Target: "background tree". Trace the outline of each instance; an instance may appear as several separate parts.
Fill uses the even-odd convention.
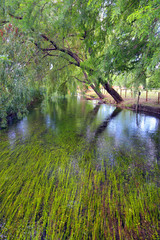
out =
[[[128,78],[129,79],[127,84],[132,83],[130,84],[138,86],[142,84],[145,88],[148,83],[148,87],[151,79],[156,81],[156,77],[159,71],[160,41],[160,33],[159,29],[160,25],[160,9],[157,0],[153,1],[135,1],[131,2],[123,1],[118,1],[113,8],[112,19],[113,23],[113,28],[111,33],[106,42],[105,57],[108,61],[104,63],[104,70],[110,75],[116,74],[117,75],[121,74],[125,72],[129,75],[132,74],[134,81],[132,81]]]

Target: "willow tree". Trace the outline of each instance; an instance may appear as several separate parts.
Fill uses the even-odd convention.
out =
[[[117,0],[115,4],[112,9],[112,15],[113,29],[112,34],[108,35],[106,41],[105,53],[104,62],[104,71],[117,75],[125,73],[129,77],[125,79],[127,85],[132,84],[138,86],[142,84],[145,88],[146,84],[146,80],[156,82],[160,72],[160,57],[159,59],[160,53],[160,13],[159,2],[158,0],[140,1],[133,1]],[[133,77],[133,81],[131,81],[131,76]]]
[[[91,86],[100,98],[105,98],[98,88],[101,83],[107,91],[115,100],[118,103],[123,100],[120,96],[111,86],[111,76],[114,74],[119,74],[125,71],[130,71],[135,68],[138,78],[144,77],[147,71],[151,72],[154,71],[158,63],[158,54],[159,42],[157,37],[159,26],[159,13],[158,0],[151,1],[136,1],[114,0],[110,1],[102,0],[90,0],[86,1],[76,0],[67,0],[63,2],[59,0],[55,1],[47,0],[38,1],[38,0],[23,1],[19,0],[15,1],[7,0],[1,10],[3,17],[0,22],[4,25],[7,21],[11,22],[21,30],[26,36],[30,38],[34,45],[33,52],[41,52],[44,63],[52,64],[53,68],[51,73],[63,71],[68,75],[67,82],[74,78],[75,80],[87,85]],[[149,70],[147,66],[147,62],[152,62],[152,66]],[[143,24],[143,29],[140,28]],[[58,76],[63,76],[63,73]]]
[[[7,121],[7,117],[13,116],[17,115],[18,118],[21,118],[23,114],[27,112],[27,108],[26,107],[30,99],[31,101],[31,96],[29,91],[29,87],[30,83],[28,78],[29,76],[29,72],[26,74],[24,67],[24,59],[29,52],[30,52],[29,47],[29,42],[25,44],[25,48],[23,48],[19,42],[24,40],[22,36],[17,39],[15,36],[16,34],[15,29],[13,29],[11,24],[9,24],[4,28],[2,33],[1,31],[0,44],[0,128],[6,126]]]
[[[40,67],[42,62],[40,62],[42,55],[39,53],[33,51],[34,45],[30,39],[26,38],[26,34],[18,31],[17,27],[15,27],[10,23],[6,20],[0,31],[0,128],[6,127],[8,121],[12,121],[13,118],[17,118],[20,119],[28,112],[27,108],[32,101],[38,100],[42,99],[43,92],[41,90],[39,82],[42,81],[43,73]],[[43,69],[47,68],[43,62]],[[29,63],[32,62],[32,64]]]
[[[81,69],[74,71],[74,76],[76,80],[82,82],[87,85],[91,86],[100,98],[104,98],[104,95],[100,92],[99,85],[99,81],[97,76],[101,75],[98,66],[103,54],[106,31],[102,28],[102,14],[104,10],[105,1],[100,4],[95,6],[89,1],[64,1],[66,2],[58,1],[32,1],[17,1],[13,3],[12,1],[8,0],[3,7],[3,15],[4,13],[3,23],[9,21],[30,37],[34,43],[35,47],[43,53],[43,57],[48,61],[51,61],[51,56],[53,64],[57,58],[62,65],[61,68],[69,68],[73,65],[75,69]],[[116,91],[112,90],[107,81],[105,81],[105,87],[107,90],[118,103],[123,100]],[[106,8],[112,8],[112,3],[111,2]],[[78,70],[79,76],[75,75]]]

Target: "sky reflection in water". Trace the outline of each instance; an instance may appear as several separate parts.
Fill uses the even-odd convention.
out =
[[[2,140],[3,137],[8,138],[11,149],[17,141],[22,142],[33,137],[36,132],[43,128],[44,132],[41,137],[47,134],[47,128],[58,134],[67,131],[71,131],[75,132],[80,136],[86,139],[86,142],[97,146],[97,151],[101,152],[104,155],[112,155],[110,150],[119,151],[127,154],[131,152],[136,153],[139,155],[146,156],[149,162],[160,161],[160,119],[144,114],[139,114],[137,115],[133,112],[128,110],[124,110],[117,112],[116,107],[107,105],[100,105],[98,106],[96,101],[91,101],[89,102],[75,98],[71,99],[57,101],[46,106],[46,110],[42,114],[41,108],[37,108],[21,121],[11,126],[1,134]]]

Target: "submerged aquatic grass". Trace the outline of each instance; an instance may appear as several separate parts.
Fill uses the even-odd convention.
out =
[[[71,239],[130,239],[159,239],[160,233],[160,171],[157,165],[151,164],[146,159],[133,154],[123,154],[119,152],[112,151],[112,156],[103,155],[98,151],[94,141],[87,142],[86,139],[71,128],[64,127],[62,131],[56,132],[50,128],[46,129],[45,125],[41,124],[41,127],[35,125],[31,132],[23,139],[20,135],[14,140],[7,138],[5,134],[1,133],[0,150],[0,238],[9,240],[12,239],[42,239]]]
[[[84,144],[82,139],[77,140],[74,135],[69,133],[70,141],[69,145],[65,144],[67,136],[59,136],[55,139],[49,131],[47,135],[48,141],[52,141],[52,147],[47,147],[39,137],[41,132],[30,141],[22,142],[14,146],[14,150],[8,148],[8,142],[2,141],[1,146],[0,166],[1,172],[0,178],[1,224],[1,236],[7,239],[158,239],[159,233],[159,206],[160,194],[158,178],[159,171],[156,166],[152,167],[153,175],[151,171],[147,172],[143,167],[144,161],[141,159],[134,160],[131,158],[117,156],[115,165],[112,165],[109,160],[105,159],[97,162],[94,149],[92,150]]]

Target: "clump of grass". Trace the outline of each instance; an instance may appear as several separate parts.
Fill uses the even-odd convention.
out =
[[[154,165],[150,171],[144,168],[145,164],[145,159],[135,159],[129,156],[122,156],[116,155],[115,163],[113,166],[108,159],[102,157],[101,161],[97,161],[97,157],[94,150],[84,144],[83,139],[77,138],[76,134],[70,132],[53,137],[52,131],[48,131],[43,139],[39,137],[43,135],[44,129],[43,128],[29,140],[16,142],[10,149],[10,145],[5,138],[0,143],[1,154],[0,157],[0,180],[1,234],[8,239],[117,239],[158,239],[159,234],[160,212],[159,168]],[[70,138],[69,142],[65,141]],[[45,142],[52,143],[51,145]]]

